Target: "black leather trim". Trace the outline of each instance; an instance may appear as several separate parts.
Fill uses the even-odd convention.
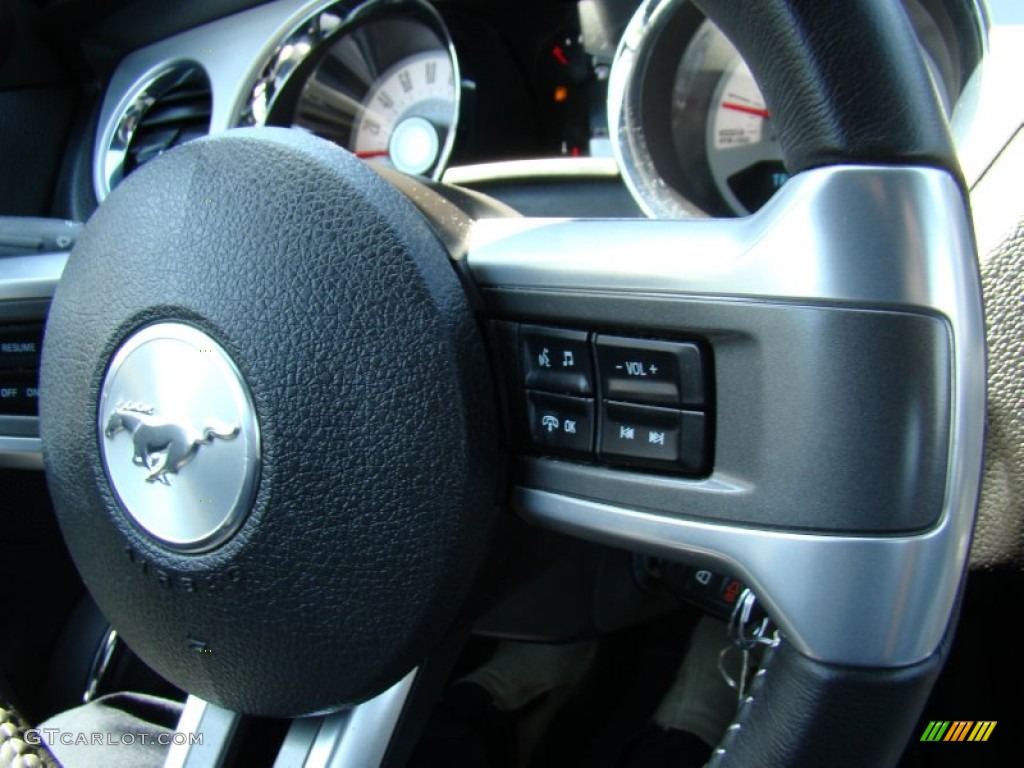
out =
[[[936,654],[915,666],[889,670],[829,666],[805,657],[783,641],[776,646],[768,650],[746,698],[741,702],[736,718],[707,765],[711,768],[726,766],[757,766],[761,768],[786,768],[817,767],[884,768],[898,763],[943,664],[946,643]]]
[[[833,164],[915,164],[944,168],[960,178],[959,166],[947,124],[918,49],[910,24],[899,3],[887,0],[711,0],[696,0],[697,5],[719,25],[744,56],[763,92],[782,145],[787,167],[792,173]]]

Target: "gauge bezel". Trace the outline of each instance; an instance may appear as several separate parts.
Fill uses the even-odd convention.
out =
[[[688,0],[645,0],[627,26],[617,48],[609,78],[607,110],[609,130],[614,155],[627,187],[643,212],[652,218],[700,217],[708,214],[678,191],[672,183],[673,164],[664,156],[654,154],[657,147],[673,147],[672,141],[648,140],[648,133],[664,132],[667,139],[670,98],[658,98],[670,93],[677,66],[690,39],[705,18]]]
[[[128,150],[141,120],[157,101],[192,74],[198,73],[210,88],[210,78],[208,72],[197,62],[183,57],[164,62],[137,81],[121,100],[114,113],[118,116],[116,121],[110,121],[98,140],[100,150],[96,154],[93,171],[94,191],[98,200],[102,200],[126,177],[125,166],[128,156]]]

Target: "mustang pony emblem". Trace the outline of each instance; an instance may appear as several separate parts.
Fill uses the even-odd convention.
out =
[[[132,438],[134,448],[133,463],[151,470],[145,481],[170,485],[168,474],[175,474],[193,459],[202,444],[211,444],[214,439],[231,440],[239,433],[240,427],[214,423],[210,424],[199,430],[173,423],[153,417],[154,408],[138,403],[126,403],[117,407],[108,419],[104,432],[107,439],[112,439],[121,430],[128,431]]]

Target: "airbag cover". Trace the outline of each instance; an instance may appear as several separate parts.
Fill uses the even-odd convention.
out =
[[[110,195],[86,227],[70,259],[50,312],[42,366],[42,430],[51,494],[72,556],[102,610],[129,645],[156,670],[186,691],[239,712],[290,716],[324,711],[374,695],[398,680],[426,654],[453,620],[484,550],[496,496],[496,421],[488,367],[475,319],[446,250],[410,202],[349,153],[315,137],[283,129],[248,129],[201,140],[170,151],[131,176]],[[142,327],[169,322],[192,326],[215,340],[237,368],[251,394],[262,442],[257,491],[243,523],[227,541],[199,554],[180,551],[147,534],[119,505],[100,461],[97,407],[107,366],[123,343]],[[203,460],[203,448],[168,482],[179,482]],[[138,398],[159,403],[159,392],[140,392]]]

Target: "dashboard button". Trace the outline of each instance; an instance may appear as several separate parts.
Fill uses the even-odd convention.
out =
[[[547,328],[522,324],[520,328],[520,344],[525,387],[532,389],[586,395],[593,393],[593,377],[586,332]]]
[[[592,454],[594,427],[594,402],[590,399],[562,396],[536,392],[528,392],[528,407],[529,429],[532,440],[538,446],[560,452],[578,455]]]
[[[7,415],[38,415],[38,372],[19,372],[13,373],[1,372],[0,377],[0,414]]]
[[[38,369],[40,361],[41,343],[43,332],[41,325],[17,325],[0,327],[0,370]]]
[[[692,343],[679,343],[606,336],[600,335],[596,341],[598,364],[604,396],[610,399],[650,403],[660,405],[702,407],[706,404],[704,367],[700,347]]]

